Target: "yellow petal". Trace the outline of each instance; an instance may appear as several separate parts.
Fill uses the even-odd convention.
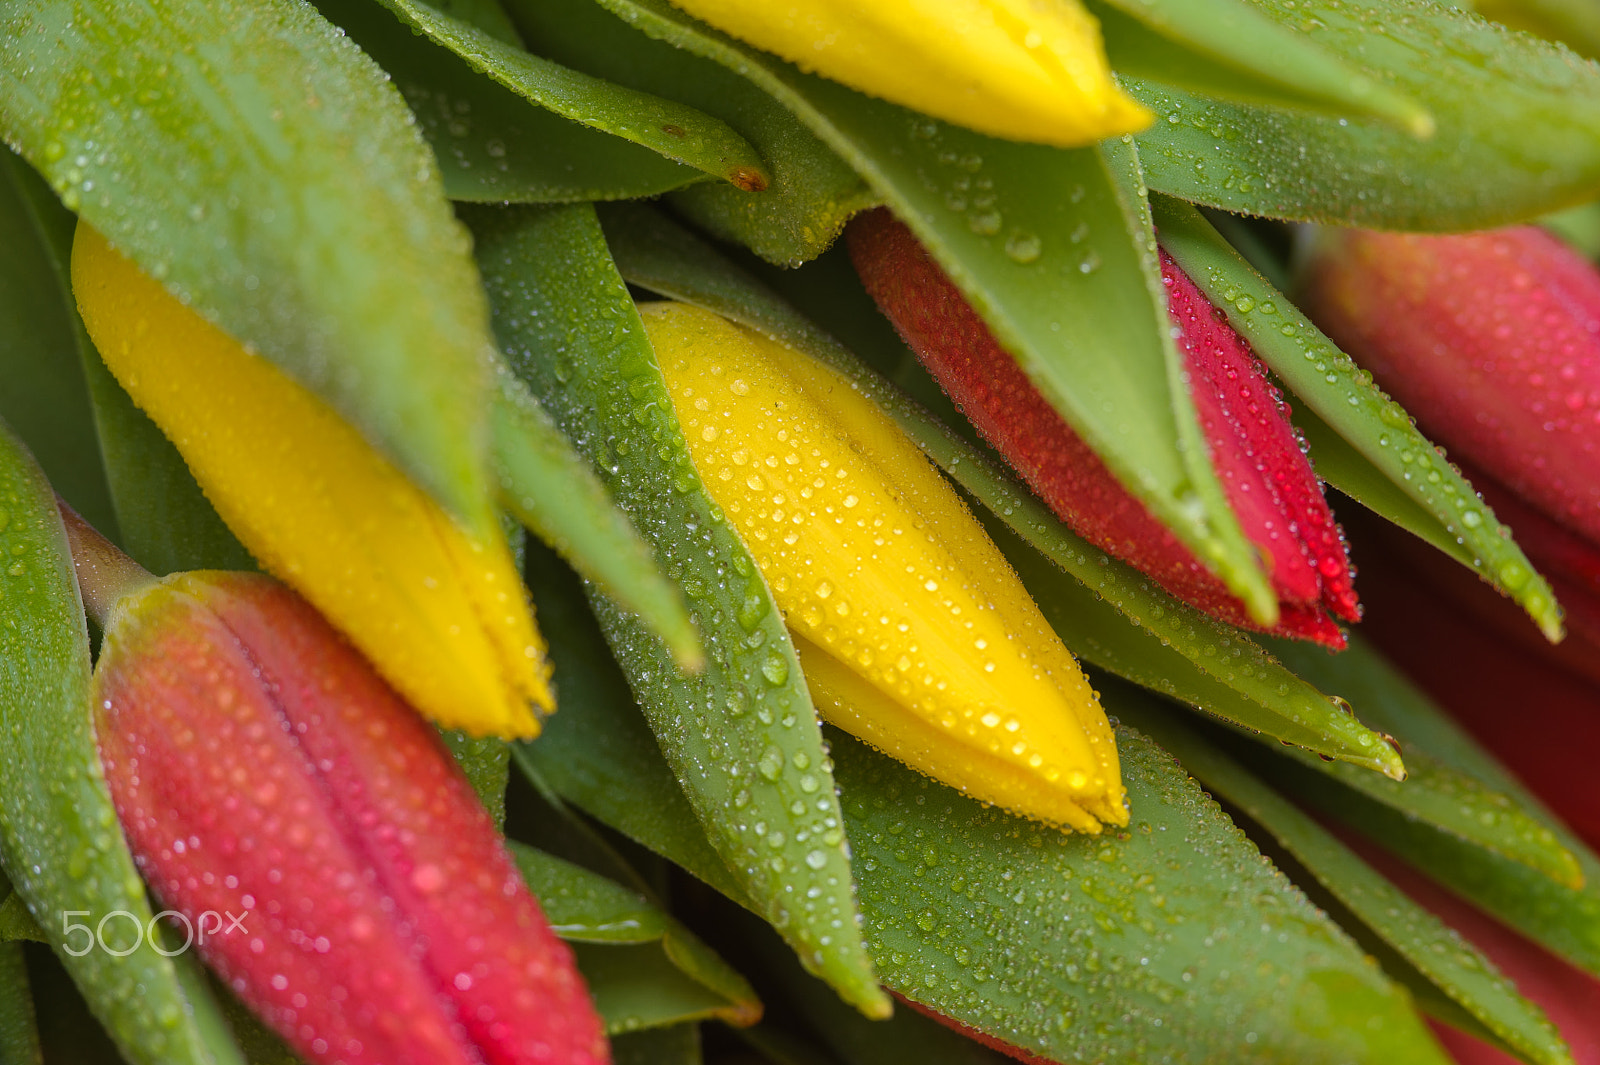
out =
[[[365,654],[406,699],[441,726],[510,737],[532,737],[540,727],[532,705],[553,710],[544,649],[504,539],[478,543],[320,399],[188,309],[109,246],[95,230],[80,224],[73,249],[72,278],[80,313],[107,366],[137,403],[173,441],[220,515],[265,568],[300,591]]]
[[[1145,128],[1152,114],[1113,83],[1096,21],[1076,0],[797,0],[787,3],[760,3],[749,0],[672,0],[678,7],[733,35],[817,73],[873,95],[977,131],[1008,139],[1073,147]]]
[[[840,375],[751,331],[686,304],[656,303],[640,307],[697,470],[763,573],[793,634],[820,710],[829,720],[920,770],[980,799],[1053,823],[1094,832],[1102,821],[1127,822],[1114,739],[1093,691],[1009,568],[947,483],[882,412]]]

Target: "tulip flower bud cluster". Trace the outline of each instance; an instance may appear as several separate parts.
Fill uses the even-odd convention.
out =
[[[271,579],[245,574],[181,574],[124,596],[112,610],[94,684],[96,723],[108,783],[139,867],[164,904],[195,921],[206,911],[241,915],[242,931],[205,938],[198,949],[233,990],[309,1062],[457,1065],[472,1063],[596,1065],[609,1059],[601,1027],[567,948],[554,936],[484,811],[433,731],[307,603]]]
[[[1170,593],[1232,624],[1258,629],[1243,603],[1122,485],[1041,394],[908,229],[883,210],[857,218],[848,232],[851,254],[866,287],[914,351],[980,431],[1063,521],[1100,547],[1150,575]],[[1359,611],[1344,540],[1287,417],[1287,409],[1251,350],[1165,253],[1160,260],[1170,308],[1190,378],[1191,393],[1222,484],[1247,536],[1259,548],[1280,603],[1280,620],[1273,632],[1342,648],[1344,639],[1335,619],[1358,620]]]

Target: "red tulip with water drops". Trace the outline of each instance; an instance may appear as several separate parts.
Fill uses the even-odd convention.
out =
[[[308,1061],[400,1065],[597,1065],[609,1059],[601,1026],[567,947],[556,939],[464,778],[432,730],[304,600],[271,579],[245,574],[195,573],[150,580],[102,608],[107,635],[94,680],[97,731],[108,782],[138,864],[160,900],[199,927],[206,911],[241,916],[242,925],[206,936],[197,948],[226,983]]]
[[[1133,564],[1174,595],[1230,623],[1257,629],[1244,604],[1124,487],[1045,399],[908,229],[883,209],[856,218],[848,232],[850,252],[865,286],[914,351],[981,432],[1064,522],[1106,551]],[[1272,632],[1342,648],[1345,640],[1336,620],[1357,621],[1360,613],[1344,539],[1287,417],[1287,408],[1248,346],[1164,252],[1160,265],[1198,413],[1220,480],[1248,538],[1259,548],[1279,600],[1280,620]]]

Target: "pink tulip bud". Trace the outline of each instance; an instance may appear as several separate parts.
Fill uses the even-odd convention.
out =
[[[1174,596],[1231,623],[1255,629],[1243,603],[1125,489],[1033,385],[913,235],[884,209],[859,216],[847,231],[851,255],[865,286],[908,344],[980,431],[1063,521],[1099,547],[1144,571]],[[1164,252],[1161,261],[1172,321],[1177,326],[1196,408],[1223,488],[1247,536],[1261,550],[1281,606],[1277,633],[1342,648],[1345,639],[1333,617],[1356,621],[1360,614],[1343,537],[1287,417],[1288,410],[1249,347]]]
[[[113,610],[94,682],[99,745],[116,806],[141,870],[162,902],[188,919],[206,962],[308,1061],[329,1063],[592,1065],[610,1060],[601,1026],[567,947],[556,939],[473,793],[431,729],[307,603],[272,580],[244,574],[198,573],[170,578],[124,598]]]
[[[1441,236],[1338,230],[1326,231],[1306,274],[1306,305],[1319,324],[1434,436],[1560,524],[1600,545],[1600,271],[1547,232],[1533,226],[1479,233]]]

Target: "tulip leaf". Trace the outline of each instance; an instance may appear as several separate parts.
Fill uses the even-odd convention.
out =
[[[470,783],[477,797],[493,821],[497,831],[504,832],[505,810],[505,795],[510,770],[510,748],[506,742],[494,736],[474,737],[460,731],[440,729],[440,735],[446,747]]]
[[[473,69],[529,102],[570,120],[652,150],[658,154],[744,188],[764,188],[769,178],[757,150],[723,121],[687,105],[599,79],[532,54],[422,0],[380,0],[386,7],[414,32],[461,58]]]
[[[1591,202],[1540,217],[1536,222],[1585,257],[1592,261],[1600,257],[1600,202]]]
[[[1087,5],[1099,21],[1111,64],[1118,74],[1145,78],[1221,98],[1290,109],[1308,109],[1338,116],[1361,116],[1387,122],[1420,137],[1432,134],[1433,122],[1425,107],[1322,49],[1299,30],[1275,22],[1245,0],[1093,0]]]
[[[738,1027],[755,1023],[761,1015],[761,1004],[745,980],[675,919],[625,887],[574,864],[522,844],[511,843],[513,857],[557,935],[574,945],[576,956],[610,1034],[713,1018]]]
[[[491,416],[494,458],[502,506],[565,558],[621,608],[635,614],[665,641],[679,665],[697,670],[704,660],[698,637],[678,589],[658,569],[654,555],[615,504],[589,462],[580,456],[520,379],[505,370]]]
[[[43,1054],[35,1021],[33,1000],[27,974],[22,944],[14,942],[0,942],[0,1065],[43,1065]]]
[[[1248,728],[1393,775],[1403,771],[1400,759],[1376,735],[1342,712],[1238,631],[1172,598],[1140,574],[1079,538],[991,459],[933,419],[767,288],[660,213],[633,204],[607,207],[601,214],[617,265],[631,282],[716,311],[821,360],[853,381],[879,404],[923,451],[1012,531],[1005,532],[989,519],[990,534],[1009,556],[1065,644],[1080,657]],[[853,273],[831,253],[823,260],[775,280],[798,287],[810,285],[808,305],[847,317],[865,346],[914,362],[854,280]],[[1014,540],[1016,535],[1038,550],[1075,579],[1071,580]]]
[[[33,917],[21,895],[11,891],[0,905],[0,942],[30,941],[44,943],[48,943],[48,938]]]
[[[186,992],[179,968],[196,965],[192,957],[167,958],[142,934],[125,957],[84,945],[98,934],[115,939],[119,950],[130,938],[128,919],[99,924],[120,912],[130,913],[142,931],[155,923],[132,857],[122,839],[100,763],[90,716],[88,635],[65,535],[51,489],[25,449],[8,431],[0,431],[0,493],[7,519],[0,533],[0,551],[14,560],[4,578],[4,625],[0,625],[0,730],[8,739],[0,753],[0,864],[92,1008],[131,1063],[224,1063],[238,1060],[236,1048],[211,1033],[215,1004]]]
[[[1324,828],[1171,713],[1128,688],[1102,692],[1123,719],[1148,732],[1210,791],[1253,820],[1336,901],[1334,912],[1348,932],[1379,958],[1387,973],[1412,991],[1423,1011],[1488,1040],[1537,1065],[1571,1065],[1572,1055],[1559,1033],[1538,1007],[1522,997],[1479,951],[1354,854]]]
[[[0,147],[0,246],[7,250],[0,258],[0,350],[0,415],[27,444],[56,490],[84,519],[115,540],[115,516],[95,434],[87,388],[79,362],[77,313],[63,285],[45,227],[55,222],[64,222],[70,241],[71,219],[29,166]]]
[[[1592,198],[1600,187],[1600,70],[1555,45],[1503,28],[1449,5],[1406,0],[1302,0],[1295,4],[1253,0],[1252,5],[1267,18],[1432,113],[1437,129],[1425,139],[1379,122],[1229,103],[1129,77],[1125,87],[1161,117],[1137,137],[1151,188],[1190,201],[1255,215],[1391,229],[1446,231],[1483,228],[1522,220]]]
[[[342,28],[393,77],[435,154],[447,195],[456,200],[488,202],[569,202],[649,196],[705,179],[701,173],[640,146],[574,122],[537,106],[473,70],[464,60],[418,36],[372,0],[318,0],[320,11]]]
[[[768,260],[793,266],[817,256],[834,240],[851,214],[877,203],[877,198],[854,171],[775,99],[720,63],[629,28],[627,6],[604,7],[589,0],[510,0],[515,18],[541,54],[628,86],[682,100],[724,120],[755,144],[768,166],[771,179],[765,190],[750,193],[723,183],[707,183],[679,190],[669,197],[673,207],[718,237],[742,243]]]
[[[69,325],[72,350],[57,355],[75,361],[86,379],[88,401],[115,516],[100,532],[120,531],[120,545],[139,563],[159,575],[186,569],[254,569],[254,562],[213,510],[173,445],[135,405],[105,367],[82,326],[71,298],[69,266],[75,219],[36,177],[17,166],[12,170],[33,221],[46,264],[40,270],[54,280],[54,288],[40,306],[59,306]]]
[[[1317,470],[1334,485],[1403,527],[1415,528],[1422,519],[1415,507],[1388,507],[1393,491],[1372,491],[1377,476],[1388,481],[1433,517],[1423,536],[1431,542],[1460,543],[1450,553],[1523,607],[1552,640],[1560,637],[1560,615],[1553,593],[1503,526],[1460,474],[1414,426],[1409,416],[1295,307],[1228,245],[1192,207],[1163,196],[1153,200],[1163,246],[1276,374],[1302,402],[1359,453],[1361,461],[1347,451],[1335,451],[1325,469],[1319,461]]]
[[[89,14],[74,0],[30,0],[8,6],[0,29],[9,44],[0,54],[0,135],[41,171],[71,209],[182,300],[326,399],[413,478],[475,529],[491,523],[482,418],[490,343],[483,300],[462,230],[450,215],[436,167],[401,98],[382,71],[308,5],[288,0],[176,0],[172,3],[99,5]]]
[[[633,301],[612,262],[592,207],[576,206],[473,212],[472,217],[494,318],[508,361],[602,474],[617,501],[655,548],[658,565],[685,590],[709,656],[703,672],[681,675],[657,638],[605,596],[595,595],[596,610],[662,745],[724,861],[770,920],[784,928],[792,944],[850,1000],[874,1013],[888,1010],[859,938],[848,859],[819,723],[782,619],[749,554],[699,481]]]
[[[1600,8],[1587,0],[1476,0],[1469,6],[1479,14],[1515,29],[1531,33],[1552,41],[1560,41],[1582,56],[1592,59],[1600,58]]]
[[[1362,706],[1377,726],[1396,736],[1407,749],[1421,752],[1513,800],[1522,812],[1543,822],[1576,860],[1583,885],[1576,889],[1545,873],[1355,791],[1328,776],[1292,766],[1278,767],[1278,785],[1336,819],[1346,822],[1453,891],[1579,967],[1600,976],[1600,859],[1547,811],[1535,797],[1394,667],[1353,639],[1351,651],[1320,664],[1310,657],[1298,664],[1319,681]]]
[[[1304,1061],[1445,1062],[1401,995],[1368,966],[1357,949],[1274,871],[1168,756],[1130,728],[1116,736],[1134,818],[1127,830],[1096,837],[1066,834],[981,806],[830,729],[869,942],[887,987],[993,1036],[1056,1060],[1146,1061],[1164,1058],[1221,1063],[1251,1058]],[[542,774],[566,799],[699,876],[704,857],[686,845],[695,819],[667,764],[650,749],[642,720],[625,702],[568,700],[539,742],[528,748]],[[606,779],[631,780],[657,803],[646,811],[633,793],[591,784]]]
[[[702,1065],[701,1044],[698,1024],[689,1023],[663,1028],[619,1035],[611,1039],[612,1065]]]
[[[1172,339],[1136,154],[1120,141],[1074,151],[994,139],[869,97],[746,48],[675,11],[665,0],[604,0],[646,31],[730,66],[788,107],[815,133],[848,161],[918,236],[1048,400],[1128,489],[1267,624],[1276,620],[1277,604],[1213,472]]]

